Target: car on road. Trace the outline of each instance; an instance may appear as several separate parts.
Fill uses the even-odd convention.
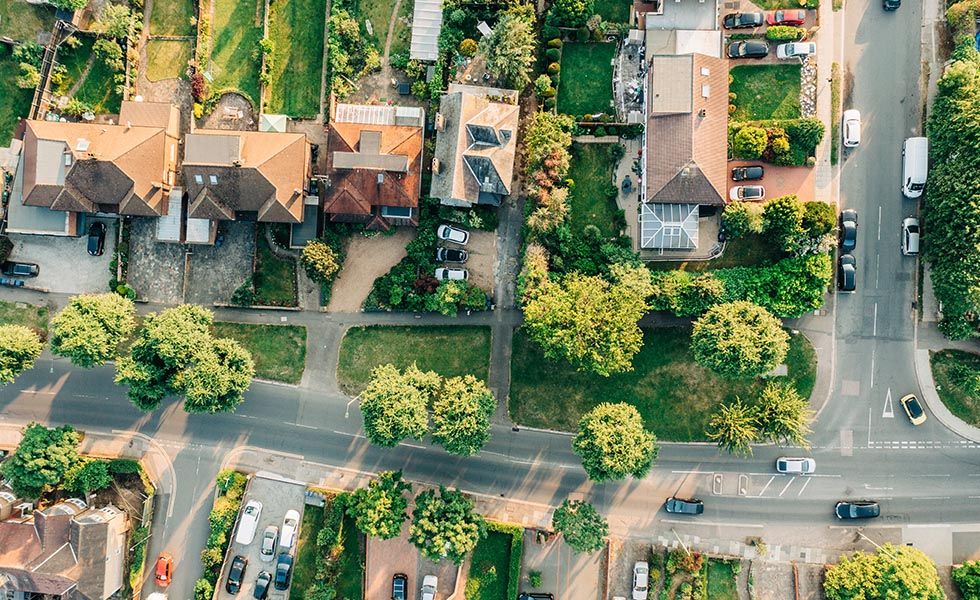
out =
[[[248,562],[246,558],[240,555],[236,555],[232,560],[225,586],[226,591],[230,594],[236,594],[239,592],[247,567]]]
[[[733,29],[756,28],[765,24],[765,15],[760,12],[737,12],[727,14],[723,19],[723,25],[725,29]]]
[[[436,262],[448,262],[465,263],[468,259],[468,253],[464,250],[445,248],[437,248],[436,257]]]
[[[920,232],[918,219],[914,217],[906,217],[902,223],[902,255],[909,256],[917,255],[919,251]]]
[[[420,592],[419,600],[435,600],[435,596],[438,588],[438,578],[433,575],[426,575],[423,579],[422,586]]]
[[[235,540],[238,544],[248,545],[253,541],[261,514],[263,507],[262,503],[256,500],[250,500],[244,508],[240,518]]]
[[[155,570],[154,580],[157,585],[163,587],[169,586],[172,581],[174,566],[172,555],[166,552],[162,552],[159,556],[155,565]]]
[[[523,592],[518,596],[518,600],[554,600],[554,595],[551,593],[534,592],[530,593],[526,592]]]
[[[101,222],[93,222],[90,226],[88,231],[87,248],[88,254],[92,256],[101,256],[104,251],[106,229],[106,225]]]
[[[898,9],[901,5],[901,0],[882,0],[882,5],[884,10],[889,11],[893,11]]]
[[[408,600],[408,580],[407,575],[400,573],[393,574],[392,583],[392,592],[391,596],[392,600]]]
[[[803,59],[816,53],[816,44],[812,42],[790,42],[781,44],[776,47],[776,55],[778,59]]]
[[[765,199],[765,187],[758,185],[744,185],[742,186],[736,186],[730,189],[730,199],[734,201],[755,201]]]
[[[814,459],[809,458],[781,457],[776,460],[776,468],[777,472],[785,474],[802,475],[806,475],[814,473],[816,469],[816,463]]]
[[[258,574],[253,591],[253,597],[257,600],[264,600],[267,596],[269,586],[272,580],[271,574],[267,571],[262,571]]]
[[[856,147],[860,144],[861,138],[861,119],[860,112],[856,109],[849,109],[843,112],[842,121],[842,142],[844,147],[851,148]]]
[[[855,249],[856,243],[858,224],[858,212],[854,209],[846,209],[841,212],[840,219],[840,247],[845,252],[849,252]]]
[[[665,503],[665,508],[666,512],[674,514],[685,514],[698,515],[704,513],[704,507],[703,502],[699,499],[694,498],[690,499],[684,499],[676,497],[669,497]]]
[[[835,507],[835,514],[838,519],[851,519],[874,518],[880,516],[880,509],[879,505],[876,501],[866,500],[857,500],[853,501],[839,501]]]
[[[439,226],[437,233],[437,237],[441,240],[452,242],[461,245],[466,245],[469,238],[469,232],[449,225],[444,224]]]
[[[854,292],[856,289],[856,258],[851,254],[844,254],[840,256],[838,264],[838,286],[841,291],[848,292]]]
[[[923,424],[928,419],[917,397],[913,394],[909,394],[901,398],[900,403],[909,419],[912,424],[916,426]]]
[[[22,277],[20,278],[36,277],[39,273],[39,265],[31,263],[8,261],[4,261],[0,267],[0,271],[4,275],[12,277]]]
[[[298,531],[300,516],[298,511],[290,509],[286,512],[284,518],[279,541],[279,549],[289,551],[292,547]]]
[[[753,165],[749,166],[733,167],[731,176],[733,181],[760,180],[764,178],[764,167],[760,165]]]
[[[799,9],[786,9],[768,12],[766,18],[766,23],[771,26],[800,26],[804,24],[806,19],[806,14],[805,10]]]
[[[279,534],[279,530],[278,527],[270,525],[265,528],[262,539],[260,549],[260,560],[264,562],[271,562],[274,558],[276,546]]]
[[[293,558],[288,552],[283,552],[279,554],[276,565],[274,585],[275,589],[282,591],[289,588],[293,563]]]
[[[760,59],[766,57],[769,52],[769,47],[766,42],[758,40],[741,40],[730,43],[727,52],[727,56],[731,59],[751,58]]]
[[[649,567],[647,562],[643,561],[639,561],[634,564],[633,571],[632,596],[632,600],[647,600],[649,587]]]
[[[467,280],[469,276],[467,269],[457,268],[445,268],[441,267],[436,269],[435,270],[435,278],[440,281],[447,280]]]

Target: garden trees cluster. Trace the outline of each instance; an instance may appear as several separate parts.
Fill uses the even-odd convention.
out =
[[[873,553],[855,553],[850,556],[842,556],[838,564],[827,567],[824,583],[824,594],[828,600],[852,600],[856,598],[901,598],[905,600],[945,600],[945,596],[934,562],[924,553],[915,547],[884,544]]]
[[[385,447],[393,447],[406,438],[421,440],[431,431],[433,440],[452,454],[466,456],[477,453],[490,437],[491,418],[496,406],[496,401],[485,383],[470,375],[444,379],[434,372],[423,372],[413,364],[403,371],[390,364],[375,367],[368,387],[360,394],[360,404],[367,438],[374,444]],[[430,429],[430,406],[432,424]]]
[[[12,455],[0,465],[0,474],[8,480],[15,495],[22,498],[38,498],[43,492],[61,484],[70,468],[79,462],[77,447],[80,441],[80,436],[71,426],[67,425],[57,428],[49,428],[37,423],[32,422],[24,429],[23,438]]]
[[[563,538],[565,542],[576,553],[592,553],[604,547],[605,543],[605,538],[608,534],[608,523],[589,502],[566,499],[553,513],[552,526]]]
[[[952,574],[952,579],[960,591],[965,600],[980,600],[980,561],[967,561],[958,567],[953,569]]]
[[[479,44],[479,50],[486,60],[487,70],[506,85],[518,89],[525,87],[531,81],[528,74],[535,60],[536,42],[534,29],[535,15],[533,4],[514,4],[503,12],[490,35],[483,37]]]
[[[624,403],[602,403],[583,415],[579,423],[579,430],[572,442],[572,448],[582,460],[583,467],[591,480],[598,482],[622,479],[628,477],[642,478],[649,472],[658,453],[655,436],[645,428],[641,416],[634,406]]]
[[[381,58],[377,49],[361,37],[360,23],[351,15],[350,0],[336,0],[331,3],[329,23],[329,34],[327,41],[329,55],[328,70],[330,81],[330,89],[341,99],[354,91],[354,82],[360,77],[381,68]]]
[[[818,118],[809,118],[729,123],[729,136],[732,153],[737,158],[749,160],[761,159],[779,165],[812,166],[815,162],[815,150],[824,133],[824,124]]]
[[[462,563],[467,554],[473,550],[480,539],[486,536],[486,525],[482,517],[475,512],[472,501],[457,490],[451,490],[440,486],[439,490],[426,490],[416,496],[412,522],[409,532],[409,539],[419,550],[422,555],[434,562],[446,557],[457,565]]]
[[[5,384],[13,381],[24,371],[32,368],[42,352],[42,345],[41,340],[37,333],[31,329],[21,325],[5,324],[0,326],[0,384]]]
[[[254,365],[250,353],[234,340],[214,337],[212,332],[213,314],[198,305],[181,305],[158,313],[151,313],[145,318],[128,355],[119,358],[116,367],[116,383],[129,385],[129,399],[142,410],[154,410],[167,395],[183,396],[186,412],[219,412],[232,410],[241,403],[254,375]]]
[[[807,437],[811,431],[809,423],[813,415],[806,400],[791,386],[784,382],[772,381],[767,384],[754,404],[747,404],[737,397],[734,402],[721,405],[709,422],[708,437],[728,452],[740,454],[751,454],[751,444],[762,441],[808,447]]]
[[[411,491],[411,484],[403,480],[401,472],[388,471],[381,473],[364,488],[360,488],[351,494],[346,504],[347,513],[354,519],[356,527],[364,534],[382,539],[391,539],[399,535],[402,525],[407,517],[408,500],[403,494]]]
[[[120,343],[130,336],[135,326],[135,307],[132,301],[115,293],[105,293],[75,296],[69,299],[68,305],[52,319],[51,350],[53,354],[67,358],[75,365],[86,368],[101,366],[116,356]]]
[[[548,16],[548,21],[549,25],[569,27],[582,27],[594,13],[594,0],[556,0],[552,4]]]
[[[691,342],[692,351],[697,362],[726,378],[753,378],[769,372],[782,362],[788,350],[789,337],[777,319],[764,308],[747,301],[738,301],[730,303],[715,305],[694,323]]]
[[[40,74],[39,70],[43,56],[44,49],[41,45],[34,41],[30,41],[15,46],[12,52],[12,59],[19,64],[19,74],[16,79],[16,85],[22,89],[33,89],[40,83]]]

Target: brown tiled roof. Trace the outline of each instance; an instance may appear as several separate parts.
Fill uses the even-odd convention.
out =
[[[724,205],[727,185],[726,170],[727,153],[728,83],[726,64],[722,59],[697,54],[655,58],[651,61],[647,124],[646,173],[647,181],[646,200],[654,202]],[[691,76],[683,81],[691,99],[690,103],[680,102],[673,93],[664,112],[657,112],[656,91],[659,86],[676,85],[676,77],[667,77],[680,69]],[[680,105],[691,107],[681,110]]]

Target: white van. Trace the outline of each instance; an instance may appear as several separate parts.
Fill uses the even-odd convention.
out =
[[[902,192],[908,198],[913,199],[921,196],[927,179],[928,163],[928,142],[926,137],[913,137],[905,140],[903,147],[903,176]]]

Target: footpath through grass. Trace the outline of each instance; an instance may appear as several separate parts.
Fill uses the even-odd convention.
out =
[[[231,338],[242,344],[252,355],[255,365],[256,377],[285,383],[298,384],[302,377],[305,367],[307,331],[304,326],[256,324],[225,322],[214,322],[214,332],[217,337]]]
[[[215,91],[235,90],[245,94],[257,110],[259,100],[259,75],[261,60],[255,52],[262,37],[262,14],[263,4],[257,0],[213,0],[214,10],[212,61],[211,68],[214,78],[210,88]]]
[[[415,362],[421,370],[432,370],[445,377],[450,377],[471,374],[484,381],[488,378],[490,354],[490,327],[464,326],[408,327],[396,326],[351,327],[341,342],[337,377],[340,387],[349,394],[357,394],[365,388],[370,379],[371,370],[379,365],[390,363],[403,369]]]
[[[593,374],[577,372],[570,364],[546,359],[539,347],[520,329],[515,333],[512,360],[512,375],[509,406],[511,416],[517,424],[563,431],[576,431],[580,416],[601,402],[623,402],[634,405],[643,417],[646,427],[663,440],[682,442],[705,440],[705,430],[709,420],[721,403],[734,401],[737,396],[751,403],[764,387],[765,380],[727,380],[696,364],[690,348],[690,327],[645,329],[642,350],[633,358],[634,371],[605,378]],[[790,349],[787,357],[788,379],[804,397],[809,398],[815,381],[816,358],[811,345],[803,335],[791,336]]]
[[[736,109],[730,118],[735,121],[745,121],[771,119],[795,119],[801,116],[800,100],[801,68],[798,64],[742,65],[733,67],[730,71],[732,82],[729,91],[736,94],[735,105]]]
[[[616,189],[612,181],[612,170],[615,164],[614,153],[617,144],[583,144],[575,143],[572,148],[572,158],[568,175],[576,184],[570,195],[570,209],[572,230],[578,235],[586,225],[593,225],[599,228],[603,237],[612,237],[620,231],[615,219],[619,209],[615,200]]]
[[[559,111],[566,114],[577,115],[613,112],[610,104],[613,98],[612,89],[613,68],[611,62],[615,54],[616,45],[611,43],[588,43],[571,42],[565,44],[562,49],[560,79],[558,90],[557,106]]]
[[[942,350],[930,353],[932,371],[939,397],[946,406],[956,417],[973,426],[980,426],[980,355],[960,350]]]
[[[280,113],[295,117],[315,117],[320,109],[320,84],[323,61],[325,12],[326,4],[323,0],[277,0],[270,4],[269,27],[269,37],[275,45],[270,85],[266,89],[266,112]]]
[[[28,304],[0,301],[0,324],[6,324],[23,325],[44,334],[42,337],[46,337],[48,326],[50,312],[47,306],[36,306]]]

